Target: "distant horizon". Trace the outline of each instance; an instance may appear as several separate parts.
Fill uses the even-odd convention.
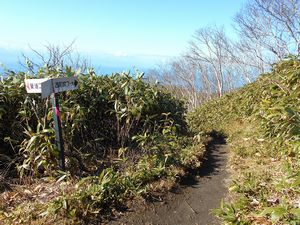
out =
[[[90,56],[86,54],[78,52],[74,49],[74,55],[79,54],[79,56],[88,61],[97,73],[104,74],[108,74],[125,71],[129,70],[132,71],[136,68],[140,71],[145,72],[156,67],[165,62],[175,57],[168,56],[146,56],[148,55],[130,56],[131,55],[117,57],[109,54],[105,54],[99,55],[95,54]],[[4,71],[3,67],[7,69],[12,70],[16,72],[23,71],[27,68],[22,68],[21,63],[25,63],[25,56],[34,61],[32,62],[37,62],[39,59],[35,55],[32,50],[21,51],[8,49],[4,50],[0,48],[0,73],[3,73]],[[46,52],[45,50],[41,50],[40,53]]]
[[[22,52],[26,53],[30,52],[30,47],[39,51],[43,51],[47,45],[66,46],[75,41],[74,46],[75,51],[90,58],[93,66],[130,68],[134,66],[138,68],[152,68],[166,61],[179,56],[187,50],[188,44],[196,30],[209,25],[224,26],[231,38],[236,35],[232,26],[232,19],[247,0],[231,0],[230,3],[221,1],[200,1],[196,0],[178,1],[164,0],[140,1],[134,0],[130,1],[116,0],[109,1],[101,0],[92,0],[87,3],[82,1],[72,1],[68,0],[62,1],[55,0],[51,1],[20,1],[12,0],[1,2],[0,13],[0,18],[2,22],[0,42],[0,63],[11,65],[16,63]]]
[[[100,66],[95,68],[94,69],[97,75],[110,75],[114,73],[120,73],[130,71],[131,74],[134,74],[136,69],[140,72],[144,72],[146,74],[153,68],[149,68],[127,67],[116,67]],[[21,66],[17,67],[19,66],[10,65],[5,68],[16,73],[19,72],[26,72],[26,70],[25,68],[21,68]],[[5,69],[4,71],[3,67],[0,67],[0,76],[4,75]]]
[[[120,73],[130,71],[131,74],[135,73],[136,68],[139,72],[149,73],[147,72],[155,67],[147,67],[127,66],[110,66],[98,65],[94,65],[96,66],[92,66],[92,67],[95,71],[97,75],[110,75],[114,73]],[[13,63],[0,65],[0,74],[1,76],[4,75],[5,69],[16,72],[26,72],[26,68],[17,62],[15,63]]]

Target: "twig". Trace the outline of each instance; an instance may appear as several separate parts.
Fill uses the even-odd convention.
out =
[[[198,214],[197,213],[186,200],[185,198],[184,200],[189,207],[192,211],[194,214]]]

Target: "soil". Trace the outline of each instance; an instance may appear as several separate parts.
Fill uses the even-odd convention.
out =
[[[163,196],[163,199],[159,198],[143,207],[134,207],[137,208],[127,212],[119,218],[109,223],[111,225],[121,224],[126,225],[174,225],[204,225],[208,224],[211,225],[220,223],[217,219],[211,212],[215,208],[219,207],[221,199],[225,197],[227,189],[225,183],[228,174],[226,170],[227,156],[227,146],[224,138],[217,135],[212,135],[207,147],[205,159],[199,171],[193,171],[193,173],[182,181],[179,187]]]

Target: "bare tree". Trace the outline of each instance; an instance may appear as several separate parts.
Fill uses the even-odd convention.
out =
[[[50,70],[60,68],[58,69],[62,69],[68,66],[72,67],[74,71],[75,70],[81,69],[81,71],[86,71],[90,66],[90,61],[80,55],[73,47],[75,41],[72,41],[69,45],[65,46],[61,46],[50,44],[46,45],[44,51],[37,50],[29,46],[32,51],[33,55],[31,58],[23,53],[22,55],[25,60],[25,64],[21,62],[19,63],[24,67],[30,70],[34,75],[38,69],[42,67],[45,67]]]
[[[159,66],[159,67],[148,72],[148,76],[150,80],[159,80],[163,85],[163,87],[179,98],[185,99],[186,101],[188,110],[192,110],[205,102],[210,99],[217,96],[216,87],[211,83],[215,83],[213,76],[211,75],[212,71],[205,63],[200,62],[200,61],[196,63],[192,60],[187,57],[182,56],[175,59],[169,62]]]
[[[181,95],[185,97],[188,102],[188,109],[192,109],[198,106],[202,96],[201,95],[201,89],[198,82],[198,74],[197,67],[185,58],[180,58],[175,61],[173,61],[171,65],[173,72],[177,85],[180,89]]]
[[[163,65],[158,69],[152,71],[152,75],[163,81],[165,87],[170,91],[179,97],[184,98],[187,100],[188,109],[193,109],[208,100],[216,96],[221,97],[224,93],[233,89],[242,84],[241,79],[241,75],[239,59],[233,44],[226,36],[224,30],[215,26],[208,26],[197,31],[193,37],[193,41],[191,41],[189,50],[182,56]]]
[[[298,0],[249,0],[247,5],[235,16],[235,27],[239,35],[239,40],[235,43],[227,37],[223,29],[215,26],[207,26],[196,31],[191,42],[189,44],[189,49],[182,57],[168,63],[156,71],[157,76],[162,80],[169,90],[179,96],[184,97],[188,100],[188,106],[190,109],[215,96],[221,97],[224,93],[244,84],[254,81],[258,74],[265,73],[271,68],[273,63],[286,57],[292,55],[300,58],[300,13],[298,4]]]
[[[244,50],[253,53],[259,60],[262,65],[266,64],[270,65],[276,61],[280,60],[289,55],[295,55],[299,56],[300,52],[299,46],[300,44],[300,35],[299,31],[300,25],[300,15],[298,3],[298,0],[254,0],[249,2],[235,17],[236,26],[235,26],[240,35],[243,42],[242,46]]]
[[[207,26],[209,27],[202,28],[196,31],[195,35],[193,37],[193,41],[190,42],[190,47],[189,52],[184,56],[190,60],[199,67],[201,72],[202,78],[202,82],[211,85],[210,89],[214,90],[220,98],[226,89],[226,91],[234,87],[227,81],[232,80],[229,76],[233,74],[230,71],[230,67],[232,59],[232,45],[231,41],[227,38],[223,29],[215,26]]]
[[[259,46],[253,44],[241,38],[237,43],[233,43],[230,63],[232,70],[235,74],[235,78],[241,85],[253,82],[257,76],[257,74],[265,73],[269,69],[269,64],[265,61],[267,60],[263,53],[263,49]]]
[[[159,66],[159,68],[152,70],[148,72],[148,76],[152,77],[152,80],[158,80],[162,83],[164,88],[179,98],[185,99],[187,103],[187,107],[189,110],[193,109],[198,106],[203,102],[204,95],[202,89],[199,85],[198,68],[189,60],[183,57],[176,58],[169,62]]]

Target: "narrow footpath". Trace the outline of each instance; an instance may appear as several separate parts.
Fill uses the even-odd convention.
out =
[[[199,172],[183,180],[179,188],[174,191],[167,194],[163,200],[151,203],[143,210],[139,212],[129,212],[118,220],[112,221],[108,224],[114,225],[116,224],[131,225],[194,225],[219,224],[218,220],[211,212],[212,209],[217,208],[220,204],[221,199],[225,197],[227,189],[225,186],[225,182],[228,175],[226,170],[227,156],[227,146],[224,138],[216,135],[212,135],[207,147],[205,160]]]

